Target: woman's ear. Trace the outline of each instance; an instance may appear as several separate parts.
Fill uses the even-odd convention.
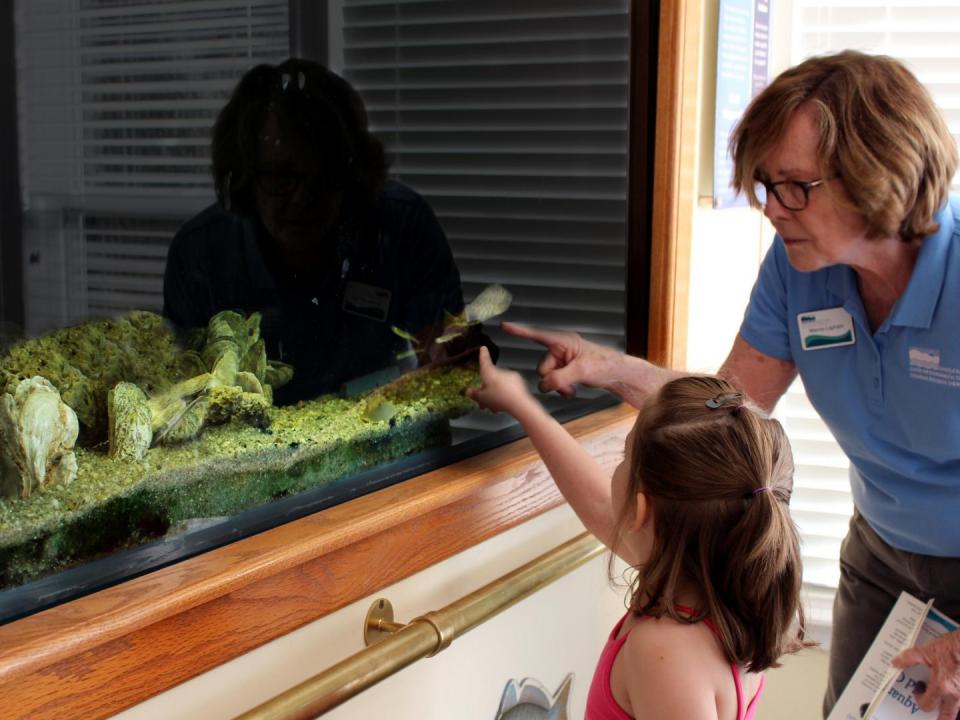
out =
[[[638,492],[636,495],[633,521],[631,525],[631,530],[638,532],[645,528],[652,521],[652,508],[648,498],[643,492]]]

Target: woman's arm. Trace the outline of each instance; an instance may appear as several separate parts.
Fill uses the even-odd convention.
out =
[[[504,321],[501,326],[506,333],[544,345],[547,351],[536,369],[542,379],[540,386],[542,392],[556,391],[564,397],[574,397],[576,383],[606,389],[635,407],[640,408],[649,396],[656,393],[665,383],[680,376],[684,373],[657,366],[643,359],[627,355],[615,349],[590,342],[574,332],[545,330]]]
[[[795,364],[765,354],[754,348],[738,334],[731,350],[718,373],[747,395],[751,400],[767,412],[771,412],[780,398],[797,376]]]
[[[547,349],[537,369],[542,379],[540,387],[543,392],[556,391],[567,398],[575,395],[574,385],[579,383],[608,390],[638,409],[666,383],[689,373],[659,367],[643,359],[626,355],[614,349],[589,342],[576,333],[545,330],[504,322],[502,328],[512,335],[537,342]],[[758,351],[737,334],[730,352],[718,373],[739,388],[761,407],[770,412],[797,374],[793,363],[775,358]]]

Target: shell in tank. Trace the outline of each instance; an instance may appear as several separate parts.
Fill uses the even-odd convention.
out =
[[[114,458],[137,461],[143,458],[149,449],[153,439],[150,410],[146,396],[137,385],[127,382],[120,382],[109,392],[107,397],[109,446],[109,455]]]
[[[27,497],[39,486],[70,481],[76,477],[77,465],[74,449],[79,429],[76,413],[62,400],[58,391],[49,381],[39,375],[20,381],[12,394],[7,392],[0,399],[0,496],[16,496]]]

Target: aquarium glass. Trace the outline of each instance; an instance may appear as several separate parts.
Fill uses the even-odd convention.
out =
[[[475,383],[478,347],[487,346],[500,365],[520,370],[537,392],[536,368],[543,350],[500,329],[502,320],[579,333],[623,350],[627,194],[629,4],[624,0],[289,1],[18,0],[2,12],[12,12],[16,45],[3,55],[16,86],[6,87],[2,104],[17,130],[0,145],[9,176],[0,207],[0,623],[65,601],[521,437],[511,418],[477,410],[463,391]],[[362,193],[366,152],[342,126],[347,116],[321,108],[289,121],[278,107],[312,107],[318,93],[333,92],[299,71],[281,73],[255,125],[252,143],[228,157],[218,206],[211,149],[214,124],[238,82],[258,63],[277,64],[294,54],[324,61],[362,97],[371,130],[384,148],[388,182],[375,196]],[[540,396],[551,412],[566,420],[612,404],[612,397],[581,387],[575,399]],[[351,142],[331,147],[313,136],[346,131]]]

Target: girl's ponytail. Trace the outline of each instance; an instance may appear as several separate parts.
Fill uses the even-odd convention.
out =
[[[754,672],[777,666],[780,655],[805,647],[800,596],[802,573],[799,537],[788,508],[793,482],[793,461],[788,441],[780,423],[751,407],[742,394],[722,378],[691,376],[672,381],[645,407],[638,420],[632,457],[631,496],[643,491],[653,507],[654,539],[650,560],[640,570],[631,606],[638,614],[667,615],[681,621],[690,621],[675,608],[685,583],[693,586],[706,603],[700,614],[713,622],[728,658]]]

